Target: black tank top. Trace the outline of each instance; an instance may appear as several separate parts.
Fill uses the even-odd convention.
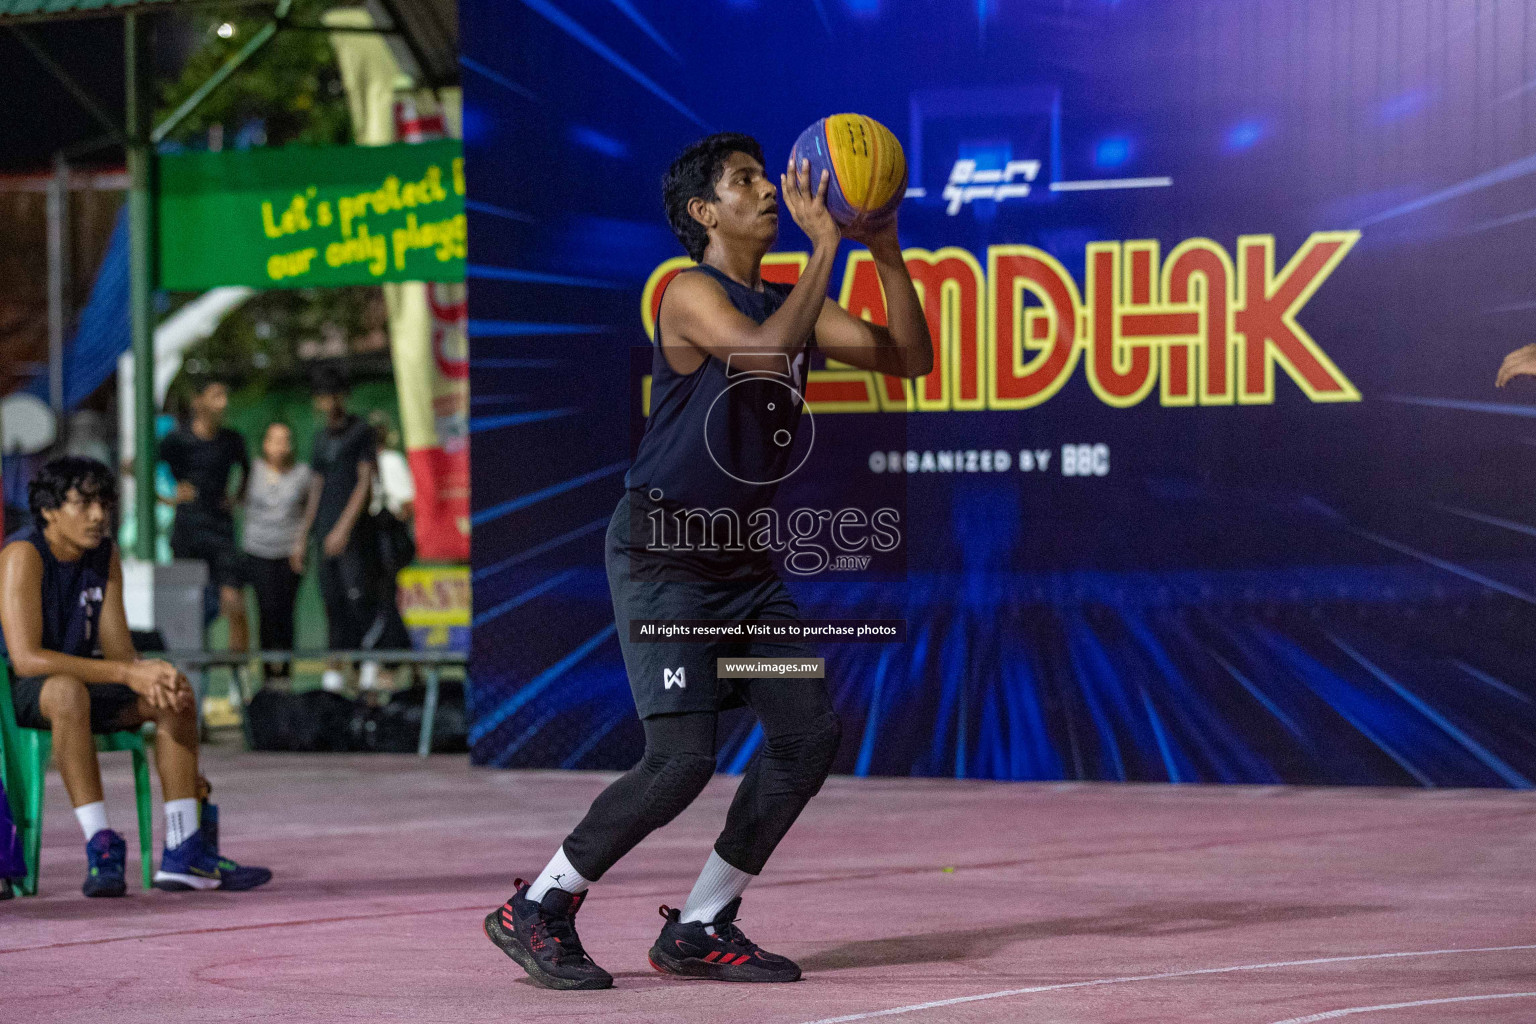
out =
[[[46,650],[78,657],[92,657],[97,650],[100,615],[110,575],[113,543],[109,537],[75,561],[64,562],[55,557],[41,531],[29,525],[9,540],[30,542],[40,554],[44,568],[41,587],[41,605],[43,626],[41,647]],[[6,648],[0,636],[0,652]]]
[[[710,354],[692,374],[678,374],[665,359],[659,314],[653,356],[650,413],[635,460],[626,477],[626,487],[649,504],[671,509],[731,510],[743,517],[771,504],[779,482],[796,469],[806,453],[795,451],[794,441],[801,419],[807,364],[814,345],[814,334],[784,357],[780,370],[746,374]],[[760,325],[784,304],[791,287],[766,281],[761,292],[750,289],[710,266],[699,266],[684,272],[705,273],[721,284],[735,309]]]

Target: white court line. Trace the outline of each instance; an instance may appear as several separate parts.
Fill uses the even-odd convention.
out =
[[[1487,1000],[1536,997],[1536,992],[1521,992],[1519,993],[1490,994],[1443,998],[1333,1010],[1302,1017],[1292,1018],[1275,1024],[1305,1024],[1347,1016],[1360,1013],[1452,1003]]]
[[[1188,970],[1154,974],[1090,980],[999,991],[817,1020],[806,1024],[835,1024],[901,1014],[942,1007],[1027,994],[1137,982],[1166,980],[1207,975],[1369,960],[1490,952],[1536,950],[1536,944],[1368,954]]]
[[[1136,178],[1065,181],[1058,181],[1050,183],[1050,190],[1054,192],[1136,188],[1169,187],[1174,183],[1172,177],[1142,177]]]

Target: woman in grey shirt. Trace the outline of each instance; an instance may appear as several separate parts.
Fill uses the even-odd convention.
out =
[[[312,472],[308,465],[295,463],[292,432],[286,423],[272,422],[264,433],[260,458],[253,467],[247,493],[242,547],[249,559],[249,573],[256,592],[260,623],[260,643],[263,650],[292,650],[294,639],[294,606],[304,564],[292,555],[303,520]],[[276,675],[287,675],[287,666],[276,666]]]

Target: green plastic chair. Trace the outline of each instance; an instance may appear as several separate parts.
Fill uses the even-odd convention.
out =
[[[0,769],[14,822],[21,836],[28,874],[20,886],[21,895],[36,895],[37,888],[43,817],[45,779],[51,753],[51,732],[21,727],[16,722],[10,684],[10,666],[6,659],[0,657]],[[146,890],[152,886],[152,799],[144,738],[139,730],[124,730],[95,736],[99,752],[129,751],[133,756],[143,885]]]

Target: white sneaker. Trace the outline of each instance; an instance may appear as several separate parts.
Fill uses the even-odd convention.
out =
[[[328,669],[323,672],[321,680],[321,687],[325,692],[340,693],[344,692],[346,687],[344,675],[337,669]]]
[[[378,689],[380,680],[380,666],[378,662],[372,661],[364,661],[360,667],[358,683],[360,691],[369,691]]]

